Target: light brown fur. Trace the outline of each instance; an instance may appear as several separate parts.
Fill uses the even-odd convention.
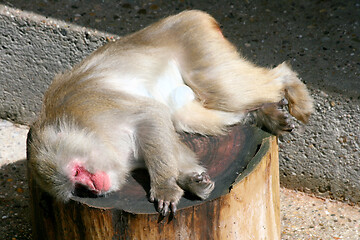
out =
[[[150,199],[156,201],[159,212],[165,215],[170,209],[174,212],[184,190],[190,191],[201,198],[206,198],[214,188],[214,184],[209,178],[204,168],[197,163],[196,156],[179,139],[175,131],[195,132],[202,134],[223,134],[228,126],[242,121],[251,109],[258,109],[254,116],[260,116],[272,132],[279,133],[286,131],[288,127],[282,112],[273,106],[269,108],[267,104],[276,104],[284,97],[288,99],[290,113],[301,121],[306,122],[312,111],[312,100],[304,84],[298,79],[296,74],[284,63],[273,69],[260,68],[242,58],[233,45],[223,37],[215,20],[206,13],[199,11],[186,11],[177,15],[166,18],[140,31],[107,44],[100,48],[69,72],[57,76],[45,95],[42,112],[30,131],[28,145],[30,165],[41,186],[60,199],[65,200],[71,198],[77,183],[68,179],[72,177],[69,165],[80,162],[90,177],[97,172],[105,173],[110,178],[111,188],[104,192],[100,188],[100,194],[118,190],[123,184],[130,171],[137,167],[145,166],[148,170],[151,180]],[[161,82],[177,78],[180,74],[184,87],[189,86],[195,99],[178,103],[180,107],[174,107],[164,98],[154,97],[157,89],[163,91]],[[163,94],[174,94],[179,88],[171,85]],[[79,139],[86,139],[86,144],[74,140],[79,134]]]

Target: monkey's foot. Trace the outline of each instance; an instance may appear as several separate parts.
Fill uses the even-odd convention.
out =
[[[209,175],[205,172],[199,173],[195,172],[191,172],[193,173],[183,176],[182,179],[177,183],[184,189],[192,193],[202,199],[204,199],[208,198],[210,194],[213,190],[215,186],[215,183],[211,180]]]
[[[290,123],[290,116],[284,109],[288,104],[287,100],[283,99],[277,103],[267,103],[263,105],[257,110],[254,113],[256,120],[257,125],[264,128],[271,133],[276,135],[280,135],[286,132],[290,132],[294,129],[294,125]]]
[[[155,204],[157,210],[161,215],[165,216],[169,213],[172,212],[174,216],[176,213],[177,208],[176,206],[183,194],[183,190],[177,185],[175,180],[176,179],[172,178],[166,182],[162,184],[153,185],[151,188],[150,192],[150,196],[149,200]]]

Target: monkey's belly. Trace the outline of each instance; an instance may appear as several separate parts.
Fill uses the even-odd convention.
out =
[[[111,76],[106,78],[105,82],[110,89],[128,93],[138,96],[150,98],[167,105],[171,109],[172,113],[195,99],[195,95],[192,89],[184,83],[180,70],[176,61],[171,59],[164,67],[160,74],[153,79],[144,80],[135,76],[128,79],[121,77],[121,73],[114,72]]]

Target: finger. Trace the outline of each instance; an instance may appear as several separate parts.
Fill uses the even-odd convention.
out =
[[[170,208],[171,206],[171,210],[173,214],[173,216],[175,216],[177,209],[176,204],[173,202],[172,201]]]
[[[165,200],[164,205],[162,212],[162,215],[165,216],[168,214],[169,210],[169,203],[170,202],[166,201]]]

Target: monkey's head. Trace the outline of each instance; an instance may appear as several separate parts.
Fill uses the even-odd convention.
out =
[[[28,135],[28,141],[27,145],[28,151],[28,158],[30,170],[38,184],[45,190],[60,200],[65,201],[69,200],[72,196],[77,195],[79,189],[83,189],[95,195],[102,195],[118,189],[120,185],[124,180],[119,178],[114,169],[116,166],[109,166],[101,159],[112,158],[103,150],[106,149],[97,140],[93,135],[83,130],[80,130],[74,126],[66,125],[47,125],[43,127],[32,127]],[[96,151],[100,149],[103,151]]]

